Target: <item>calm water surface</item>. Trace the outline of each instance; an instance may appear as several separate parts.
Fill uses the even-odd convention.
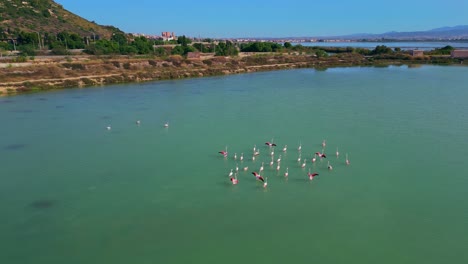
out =
[[[0,98],[0,249],[0,263],[255,263],[466,263],[468,259],[468,202],[466,198],[468,183],[468,91],[466,83],[468,68],[428,66],[413,68],[401,67],[381,68],[338,68],[321,71],[306,69],[97,88],[77,89]],[[269,148],[262,144],[273,139],[278,145],[274,157],[282,156],[280,172],[269,166]],[[269,185],[266,190],[249,172],[259,169],[263,160]],[[321,143],[325,138],[328,159],[311,164],[312,153],[322,150]],[[241,168],[238,186],[231,185],[227,175],[237,164]],[[307,167],[303,170],[297,162],[299,142],[302,144],[302,158],[307,158]],[[262,152],[255,162],[251,160],[254,144]],[[308,169],[321,174],[311,182],[307,178]],[[226,145],[230,154],[226,160],[219,153]],[[233,153],[244,154],[244,162],[233,160]],[[349,153],[350,167],[345,164],[344,153]],[[334,167],[333,171],[327,171],[327,160]],[[286,166],[289,170],[288,180],[283,176]],[[341,155],[337,158],[334,154],[338,146]],[[284,145],[289,146],[286,154],[281,151]],[[162,127],[167,120],[170,128]]]

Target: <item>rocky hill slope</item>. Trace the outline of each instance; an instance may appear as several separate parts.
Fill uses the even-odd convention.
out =
[[[21,31],[30,33],[37,32],[40,34],[56,34],[60,32],[64,32],[75,33],[81,36],[86,36],[98,38],[108,38],[116,31],[120,31],[116,28],[111,26],[102,26],[87,20],[66,10],[59,4],[51,0],[0,0],[0,38],[5,39],[16,35]]]

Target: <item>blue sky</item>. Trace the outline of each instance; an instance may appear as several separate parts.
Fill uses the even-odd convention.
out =
[[[330,36],[360,33],[382,33],[390,31],[413,31],[426,30],[445,26],[468,25],[468,17],[465,12],[468,8],[468,0],[428,0],[422,1],[400,0],[383,1],[373,0],[329,0],[325,1],[301,0],[264,1],[258,0],[213,1],[201,0],[176,0],[170,1],[132,0],[55,0],[66,9],[98,24],[115,26],[128,33],[142,33],[160,35],[162,31],[171,31],[178,35],[184,35],[192,37],[277,37],[300,36]]]

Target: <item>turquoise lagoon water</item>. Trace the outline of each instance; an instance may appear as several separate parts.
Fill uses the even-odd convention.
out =
[[[385,68],[337,68],[320,71],[309,69],[268,72],[240,75],[68,90],[0,98],[0,214],[0,263],[22,263],[380,263],[466,263],[468,259],[468,168],[468,91],[466,83],[468,68],[431,66],[413,68],[392,66]],[[275,160],[282,155],[280,172],[266,164],[270,161],[269,148],[262,144],[273,139],[278,145],[275,151]],[[250,173],[259,169],[263,160],[265,167],[264,176],[268,178],[268,188],[264,189]],[[311,153],[322,150],[321,143],[325,138],[328,158],[311,164]],[[237,164],[240,168],[238,186],[231,185],[227,175]],[[303,170],[297,162],[299,142],[302,144],[302,157],[307,159],[307,167]],[[255,162],[251,160],[254,144],[262,152]],[[311,182],[307,178],[308,169],[321,174]],[[244,153],[244,162],[233,160],[234,153]],[[230,154],[226,160],[219,153],[226,145]],[[349,153],[350,167],[345,164],[344,153]],[[287,180],[283,175],[287,166],[290,172]],[[333,170],[327,171],[327,161],[331,162]],[[338,146],[341,155],[337,158],[334,154]],[[281,151],[284,145],[289,145],[286,154]],[[162,127],[167,120],[169,128]]]

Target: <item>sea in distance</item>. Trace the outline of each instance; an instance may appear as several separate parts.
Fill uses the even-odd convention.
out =
[[[360,48],[373,49],[379,45],[384,45],[391,48],[400,48],[403,50],[411,50],[415,49],[422,50],[433,50],[437,48],[441,48],[447,46],[451,46],[457,49],[468,49],[468,42],[456,42],[442,41],[424,42],[419,42],[310,42],[294,43],[294,45],[300,44],[304,46],[330,47],[347,47]]]
[[[468,257],[468,167],[468,91],[466,83],[467,67],[450,66],[329,68],[325,70],[299,69],[226,76],[54,91],[0,98],[0,235],[0,263],[16,264],[149,263],[421,263],[468,263]],[[268,180],[267,188],[251,174],[262,166],[266,167],[261,174]],[[232,185],[227,174],[239,166],[238,185]],[[312,164],[313,153],[323,151],[328,155]],[[320,173],[312,181],[307,178],[308,171]],[[252,161],[254,145],[261,153]],[[268,141],[278,144],[274,149],[264,145]],[[227,158],[217,153],[227,147]],[[276,171],[278,155],[281,155],[280,170]],[[351,165],[344,163],[346,152]],[[301,144],[301,162],[297,161]],[[329,161],[334,170],[326,169]],[[270,166],[272,150],[274,165]],[[301,168],[304,158],[307,166]]]

